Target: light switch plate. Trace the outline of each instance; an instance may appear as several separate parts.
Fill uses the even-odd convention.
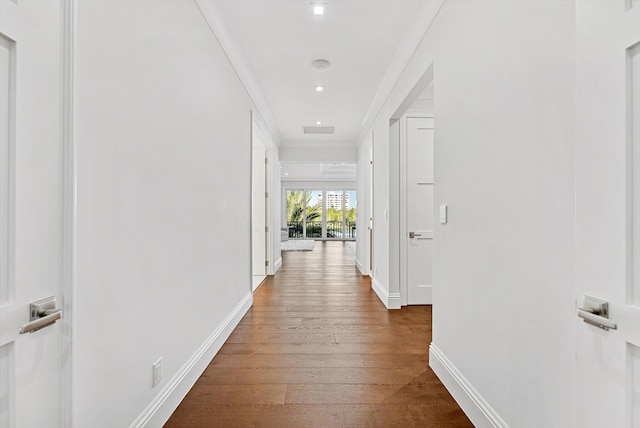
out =
[[[440,208],[440,223],[442,224],[446,224],[448,219],[447,218],[447,205],[441,205]]]

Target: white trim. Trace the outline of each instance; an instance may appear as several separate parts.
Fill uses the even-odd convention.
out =
[[[282,257],[279,257],[277,261],[275,262],[274,271],[274,275],[282,266]]]
[[[162,426],[169,418],[223,345],[226,340],[245,314],[250,308],[253,302],[253,294],[248,292],[229,315],[196,351],[193,355],[130,426],[130,428],[139,428],[147,426]]]
[[[291,181],[283,180],[281,182],[282,189],[286,195],[286,191],[290,190],[292,191],[308,189],[317,190],[339,190],[343,189],[349,191],[357,191],[357,181],[348,181],[342,180],[333,182],[329,180],[317,181],[319,180],[295,180]]]
[[[378,280],[374,278],[372,281],[372,287],[373,289],[387,309],[400,309],[400,293],[389,293],[388,290],[384,289]]]
[[[388,301],[386,305],[388,309],[401,309],[401,296],[399,292],[397,293],[389,293]]]
[[[237,75],[257,109],[266,127],[276,143],[280,139],[276,132],[277,129],[275,120],[258,82],[245,60],[240,51],[234,43],[232,38],[214,2],[210,1],[194,0],[202,15],[224,52]]]
[[[434,343],[431,343],[429,350],[429,365],[474,425],[479,428],[509,428],[506,423],[454,365]]]
[[[380,85],[363,120],[361,130],[357,140],[359,143],[363,142],[374,122],[405,69],[410,60],[415,53],[419,45],[425,36],[446,0],[439,0],[432,2],[427,2],[421,11],[420,16],[413,28],[410,29],[398,45],[398,48],[390,62]]]
[[[367,274],[363,268],[362,262],[356,257],[355,260],[355,264],[360,273],[364,276],[368,275]]]
[[[62,242],[62,292],[61,300],[64,316],[61,322],[63,331],[62,343],[63,355],[61,371],[62,390],[61,395],[61,416],[62,426],[73,427],[73,362],[75,333],[73,328],[76,278],[77,201],[76,150],[75,138],[76,96],[75,86],[77,21],[76,16],[77,0],[64,0],[62,4],[63,10],[62,22],[63,38],[63,71],[62,143],[63,147],[63,184],[62,203],[63,207]]]
[[[388,310],[388,300],[389,296],[388,291],[384,289],[376,278],[372,278],[372,287],[374,291],[382,302],[387,308]]]
[[[281,182],[289,184],[290,183],[296,184],[300,183],[304,183],[305,186],[309,185],[309,183],[314,184],[320,182],[315,178],[310,178],[298,176],[288,176],[284,177],[281,177]],[[344,178],[325,178],[319,183],[329,183],[332,185],[338,185],[341,183],[349,183],[349,186],[353,186],[358,180],[349,181],[345,181]]]
[[[400,119],[400,139],[399,143],[400,149],[400,163],[399,167],[400,183],[399,231],[400,235],[399,240],[399,251],[400,255],[399,272],[399,288],[401,292],[401,305],[408,305],[408,232],[407,225],[408,221],[407,202],[407,119],[406,116]]]

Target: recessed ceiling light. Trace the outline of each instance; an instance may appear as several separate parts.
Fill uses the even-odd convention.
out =
[[[315,86],[315,91],[318,92],[323,92],[325,88],[324,86]]]
[[[289,175],[288,172],[285,172],[284,175],[287,176]]]
[[[326,11],[326,4],[312,3],[313,14],[316,15],[324,15]]]

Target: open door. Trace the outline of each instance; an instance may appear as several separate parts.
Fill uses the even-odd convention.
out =
[[[0,0],[0,427],[62,427],[62,373],[63,359],[61,317],[62,297],[63,197],[63,6],[63,1],[20,1]],[[56,302],[40,306],[32,312],[29,304],[54,296]]]
[[[636,1],[617,1],[601,0],[576,2],[577,23],[576,88],[576,145],[575,149],[576,203],[575,255],[578,315],[592,323],[582,322],[582,318],[576,317],[577,341],[577,427],[640,427],[640,4]],[[601,306],[599,300],[609,303],[607,308]]]

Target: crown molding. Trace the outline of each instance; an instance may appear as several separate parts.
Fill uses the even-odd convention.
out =
[[[254,104],[258,114],[276,145],[279,145],[280,138],[276,130],[277,129],[275,120],[258,82],[241,52],[233,41],[229,31],[220,14],[214,1],[194,0],[201,13],[224,52],[237,75]]]
[[[402,39],[398,45],[394,55],[391,60],[383,78],[365,116],[361,125],[361,130],[358,136],[357,144],[360,145],[366,138],[369,130],[375,121],[386,101],[398,82],[402,74],[418,48],[446,0],[435,0],[426,2],[414,24]]]

